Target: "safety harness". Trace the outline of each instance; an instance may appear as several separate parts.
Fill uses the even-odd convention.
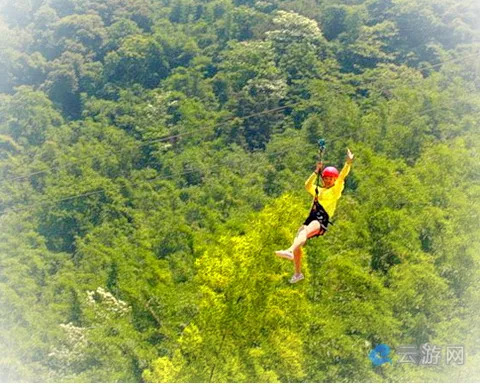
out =
[[[314,200],[310,211],[309,216],[315,216],[320,223],[320,228],[319,233],[314,237],[322,235],[327,231],[327,225],[332,224],[329,220],[329,216],[322,206],[318,201],[319,192],[319,188],[323,187],[323,180],[321,176],[323,168],[323,158],[326,147],[325,139],[321,139],[318,141],[319,147],[319,161],[322,165],[321,168],[317,174]]]

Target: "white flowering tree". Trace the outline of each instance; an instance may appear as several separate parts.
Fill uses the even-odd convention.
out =
[[[128,315],[130,311],[128,304],[121,300],[116,299],[111,293],[100,287],[99,287],[94,291],[87,291],[87,305],[92,308],[96,319],[103,321],[107,321],[113,319],[118,319]]]
[[[136,380],[133,376],[129,377],[135,370],[131,365],[132,357],[136,352],[135,332],[131,323],[131,307],[125,302],[118,299],[105,289],[99,287],[94,291],[87,291],[81,304],[83,318],[80,326],[70,323],[58,325],[63,332],[63,338],[61,343],[54,346],[48,356],[51,368],[55,373],[55,377],[64,380],[87,381],[117,381]]]
[[[273,21],[273,23],[276,28],[266,33],[269,39],[273,40],[277,44],[283,44],[288,45],[297,42],[302,42],[317,45],[324,44],[325,40],[319,27],[316,21],[293,12],[279,11]]]

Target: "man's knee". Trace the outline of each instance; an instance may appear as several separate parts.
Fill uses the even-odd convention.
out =
[[[297,231],[296,237],[298,237],[301,232],[305,230],[306,230],[306,225],[302,225],[302,227],[301,225]]]
[[[319,221],[318,220],[314,220],[316,221],[313,221],[309,224],[307,229],[308,237],[308,238],[316,236],[320,231],[321,233],[321,225]]]

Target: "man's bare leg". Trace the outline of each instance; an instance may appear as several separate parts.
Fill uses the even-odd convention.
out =
[[[293,252],[294,256],[295,273],[296,275],[300,275],[301,274],[301,270],[302,262],[301,260],[303,255],[302,248],[300,247]]]
[[[277,255],[294,261],[295,271],[294,275],[289,282],[295,283],[305,278],[301,272],[301,267],[302,263],[301,261],[303,252],[301,247],[304,245],[307,239],[317,234],[320,230],[320,225],[319,221],[312,221],[309,225],[300,227],[294,240],[290,248],[286,250],[276,252]]]
[[[309,225],[300,227],[292,244],[288,249],[280,251],[275,252],[278,256],[286,258],[290,260],[294,260],[294,252],[305,244],[306,240],[311,237],[318,233],[320,229],[320,225],[319,221],[315,220],[310,223]]]
[[[299,230],[291,246],[286,250],[293,253],[299,248],[303,246],[307,239],[318,233],[320,229],[320,225],[319,221],[315,220],[306,226],[304,224]]]

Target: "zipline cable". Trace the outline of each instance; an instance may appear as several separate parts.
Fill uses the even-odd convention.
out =
[[[91,191],[87,191],[83,193],[64,197],[59,199],[45,199],[41,201],[30,204],[25,205],[19,208],[13,207],[9,207],[4,209],[0,211],[0,215],[10,212],[20,212],[28,210],[32,208],[49,204],[53,204],[66,201],[73,200],[77,198],[85,197],[106,192],[105,187],[100,189],[93,190]],[[198,172],[199,170],[191,169],[181,172],[175,173],[170,175],[166,175],[158,176],[153,178],[140,180],[132,182],[132,186],[147,182],[152,182],[162,180],[166,180],[180,176],[184,175]],[[267,155],[281,155],[291,150],[288,148],[280,151],[268,153],[261,151],[255,153],[264,153]],[[220,167],[225,165],[220,163],[215,167],[211,167],[208,169],[220,169]],[[239,162],[242,164],[252,160],[251,158],[246,158]],[[125,180],[131,180],[131,177],[126,177]],[[114,182],[116,180],[108,179]]]
[[[197,171],[187,171],[180,173],[169,176],[159,176],[152,179],[147,179],[143,181],[148,182],[161,179],[166,179],[184,174],[192,173]],[[436,106],[438,107],[433,107],[425,110],[418,114],[408,122],[411,123],[415,117],[424,116],[425,114],[440,108],[444,108],[444,106]],[[61,201],[73,199],[77,197],[83,197],[85,194],[79,194],[81,195],[68,196],[60,200]],[[1,211],[0,212],[0,216],[7,212],[15,210],[12,208],[7,208]],[[402,122],[399,120],[393,120],[388,123],[391,124],[398,122]],[[40,204],[51,202],[57,202],[57,200],[48,200]],[[285,150],[281,151],[276,155],[283,153],[288,152],[290,149]],[[275,152],[269,154],[263,151],[258,151],[258,152],[267,154],[265,155],[275,154]],[[23,211],[30,206],[28,205],[19,210]],[[90,192],[101,193],[98,191],[90,191],[84,193],[92,193]],[[472,98],[467,98],[467,100],[474,99]],[[244,161],[251,160],[249,159],[245,159]],[[215,169],[215,167],[211,167],[211,169]],[[476,94],[474,98],[478,97]],[[218,167],[222,165],[219,163]]]
[[[251,119],[250,118],[286,109],[306,101],[307,100],[302,100],[282,106],[267,110],[241,117],[235,116],[228,119],[216,125],[198,129],[194,131],[190,131],[162,137],[157,139],[146,140],[139,143],[134,144],[138,148],[155,143],[168,141],[180,138],[181,137],[190,135],[212,129],[220,128],[230,121]],[[5,181],[14,181],[28,178],[49,172],[49,171],[59,169],[65,166],[72,165],[78,162],[76,161],[52,167],[47,169],[35,172],[31,174],[11,177],[5,177],[0,180],[0,182]],[[93,157],[89,155],[79,160],[85,160]],[[111,152],[108,156],[115,153]]]

